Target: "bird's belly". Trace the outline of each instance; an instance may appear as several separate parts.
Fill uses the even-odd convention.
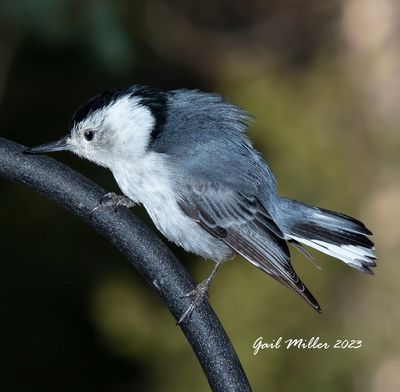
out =
[[[177,199],[165,173],[162,173],[156,176],[153,170],[152,176],[139,175],[136,167],[137,175],[125,176],[119,176],[114,173],[117,182],[123,193],[132,200],[143,204],[158,230],[169,240],[184,248],[185,250],[216,261],[227,259],[233,255],[232,250],[220,240],[212,236],[202,228],[194,221],[183,213],[176,200]],[[144,180],[147,178],[153,178],[153,181]]]
[[[166,238],[182,247],[187,251],[192,252],[203,257],[212,259],[216,261],[223,260],[232,256],[232,251],[220,240],[212,236],[203,229],[194,221],[184,214],[175,200],[166,201],[165,198],[159,198],[155,197],[150,203],[143,203],[155,225]]]

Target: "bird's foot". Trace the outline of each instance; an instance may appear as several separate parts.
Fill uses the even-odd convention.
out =
[[[92,211],[92,213],[97,210],[106,207],[112,207],[116,208],[119,206],[124,206],[128,208],[134,207],[135,203],[127,197],[123,195],[118,195],[114,192],[110,192],[106,194],[100,199],[98,206],[95,207]]]
[[[206,279],[197,285],[196,288],[189,292],[180,298],[191,298],[190,304],[178,321],[177,324],[181,324],[185,319],[190,317],[192,313],[202,302],[208,298],[208,291],[210,283],[210,279]]]

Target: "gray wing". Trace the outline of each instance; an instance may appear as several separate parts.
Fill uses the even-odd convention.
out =
[[[301,281],[291,266],[289,250],[283,234],[268,212],[255,196],[248,195],[231,189],[225,185],[218,182],[201,182],[203,183],[190,186],[182,193],[178,203],[185,214],[194,220],[209,233],[222,241],[237,253],[278,281],[291,289],[301,296],[316,310],[321,311],[317,301]]]

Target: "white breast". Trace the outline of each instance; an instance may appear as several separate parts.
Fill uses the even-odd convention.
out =
[[[216,261],[225,259],[231,256],[231,251],[223,242],[213,237],[204,230],[194,221],[185,215],[177,203],[177,199],[171,184],[165,157],[160,153],[150,152],[136,162],[123,160],[113,167],[112,171],[119,186],[124,194],[134,201],[143,204],[158,230],[169,240],[174,242],[188,251]]]

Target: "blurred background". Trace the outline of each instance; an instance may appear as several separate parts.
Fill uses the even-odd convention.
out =
[[[293,0],[147,1],[4,0],[0,1],[0,135],[29,146],[59,138],[67,132],[72,112],[86,99],[106,89],[141,83],[164,88],[195,88],[219,92],[258,118],[249,133],[277,176],[280,194],[355,216],[364,221],[374,233],[379,263],[375,276],[364,275],[328,257],[314,252],[323,268],[320,272],[293,249],[293,265],[324,308],[320,316],[291,292],[240,258],[224,266],[211,287],[210,301],[231,338],[255,391],[400,391],[399,295],[400,207],[400,3],[395,0]],[[209,387],[187,342],[160,300],[122,256],[89,227],[47,199],[19,185],[0,181],[1,258],[0,271],[0,390],[5,392],[34,391],[206,391]],[[332,344],[338,339],[362,339],[363,347],[357,350],[264,350],[254,357],[252,344],[261,335],[264,340],[317,337]],[[110,172],[62,152],[54,156],[110,190],[118,191]],[[172,248],[198,282],[207,276],[213,264]],[[151,224],[140,206],[133,210]]]

